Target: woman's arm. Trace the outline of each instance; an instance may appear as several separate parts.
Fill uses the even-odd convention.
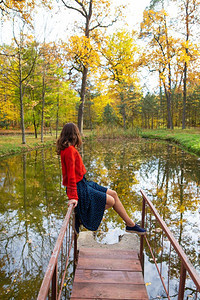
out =
[[[75,208],[77,206],[78,202],[76,199],[70,199],[68,202],[68,206],[72,204],[73,204],[73,208]]]
[[[77,200],[78,202],[78,198],[76,182],[75,165],[75,154],[72,147],[69,147],[66,152],[65,155],[65,161],[66,165],[68,182],[67,187],[67,193],[69,200]]]

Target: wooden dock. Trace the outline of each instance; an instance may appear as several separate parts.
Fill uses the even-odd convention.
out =
[[[143,277],[141,265],[137,253],[131,250],[115,250],[98,248],[80,248],[79,253],[78,265],[76,269],[71,299],[75,300],[82,299],[123,299],[123,300],[130,299],[137,299],[144,300],[149,299],[147,293]]]

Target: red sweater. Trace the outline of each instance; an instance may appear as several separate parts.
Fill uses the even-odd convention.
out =
[[[61,159],[62,169],[63,181],[63,185],[67,187],[67,195],[69,199],[74,199],[78,200],[78,197],[76,183],[82,180],[84,175],[86,172],[86,170],[81,157],[79,153],[74,146],[68,146],[70,147],[63,149],[65,150],[61,150]]]

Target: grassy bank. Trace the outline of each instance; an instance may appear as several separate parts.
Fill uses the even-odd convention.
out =
[[[131,138],[135,138],[140,136],[141,130],[137,128],[132,128],[134,129],[128,128],[130,129],[125,130],[121,127],[98,127],[98,128],[92,131],[88,130],[85,130],[84,133],[84,138],[93,140],[94,139],[112,139]]]
[[[178,144],[184,148],[185,149],[200,156],[200,129],[184,129],[186,130],[178,129],[172,130],[164,129],[160,129],[158,130],[143,130],[140,136],[144,138],[149,138],[165,140],[173,142]]]
[[[200,156],[200,129],[191,129],[183,130],[179,129],[171,130],[163,129],[155,130],[151,130],[131,129],[131,128],[124,131],[123,128],[115,127],[100,127],[92,131],[88,130],[84,130],[84,140],[111,139],[137,138],[139,137],[166,140],[177,143],[185,149]],[[53,145],[56,141],[55,134],[51,135],[44,135],[44,143],[40,143],[40,135],[37,140],[33,135],[26,135],[26,146],[21,143],[21,134],[11,134],[9,135],[0,135],[0,157],[7,155],[19,153],[32,150],[38,148]]]
[[[56,142],[55,136],[51,136],[51,135],[44,136],[44,143],[40,143],[40,137],[39,135],[37,139],[35,139],[34,135],[27,135],[26,138],[26,145],[22,144],[22,142],[21,135],[16,134],[12,135],[1,135],[0,138],[0,157],[7,155],[15,154],[33,150],[34,149],[43,147],[51,145]]]
[[[86,139],[109,139],[136,138],[140,137],[147,138],[165,140],[173,142],[180,145],[182,147],[187,150],[200,156],[200,129],[188,129],[184,130],[180,129],[170,130],[166,129],[150,130],[139,129],[137,128],[131,129],[131,128],[124,131],[123,128],[114,127],[112,128],[103,127],[92,131],[86,131],[84,134]]]

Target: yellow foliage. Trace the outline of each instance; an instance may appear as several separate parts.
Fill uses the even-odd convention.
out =
[[[180,207],[180,213],[183,213],[185,211],[185,207],[186,206],[182,205]]]
[[[49,9],[51,9],[52,8],[51,3],[53,1],[49,0],[48,3],[44,0],[38,2],[34,0],[22,0],[18,1],[14,0],[4,0],[6,1],[1,1],[0,8],[3,12],[7,12],[8,13],[12,10],[19,12],[22,17],[27,23],[31,23],[32,18],[31,15],[36,6],[40,6],[40,4],[41,4]],[[4,16],[9,18],[9,14],[4,14]]]
[[[93,108],[97,116],[98,121],[101,121],[102,113],[102,112],[104,108],[107,104],[111,104],[112,100],[112,99],[109,94],[102,94],[94,98],[94,103]]]
[[[91,67],[95,68],[99,63],[99,56],[94,46],[91,42],[91,39],[86,37],[87,36],[72,36],[70,39],[69,44],[67,47],[67,51],[70,58],[71,59],[79,66],[89,68],[87,67]]]
[[[139,55],[139,51],[138,47],[134,42],[133,37],[130,33],[125,31],[124,29],[113,34],[112,36],[107,38],[105,47],[103,49],[103,54],[107,61],[107,65],[108,73],[110,73],[110,77],[112,81],[115,81],[123,84],[117,88],[123,89],[125,84],[129,85],[134,84],[137,80],[136,72],[139,65],[138,59]]]
[[[5,99],[0,99],[0,107],[1,117],[1,121],[17,121],[19,118],[19,114],[18,110],[17,110],[15,105],[11,102],[10,97],[9,97],[5,95]]]
[[[164,195],[164,191],[161,189],[160,188],[157,192],[157,196],[158,198],[162,198]]]

